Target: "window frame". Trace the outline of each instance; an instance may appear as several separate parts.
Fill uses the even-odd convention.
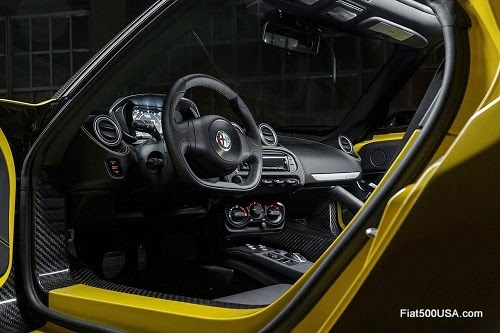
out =
[[[22,102],[41,102],[41,100],[37,100],[36,93],[49,93],[50,96],[62,86],[54,82],[54,55],[61,54],[69,54],[69,62],[68,75],[65,81],[71,77],[78,69],[74,67],[76,53],[87,53],[89,59],[90,55],[90,10],[73,10],[71,11],[62,11],[50,13],[24,15],[6,16],[0,17],[0,22],[5,23],[5,53],[1,53],[0,56],[4,56],[6,60],[5,69],[5,88],[0,88],[0,96],[4,96],[8,99],[18,99],[15,94],[29,94],[29,99]],[[52,32],[53,20],[59,18],[68,18],[68,22],[69,48],[58,50],[53,49],[53,36]],[[47,18],[48,20],[48,50],[33,51],[33,20]],[[28,50],[19,51],[15,51],[13,45],[13,28],[16,20],[27,20],[28,26]],[[73,22],[75,17],[86,17],[88,18],[87,32],[88,40],[88,48],[84,49],[78,48],[74,48],[74,37]],[[34,57],[38,55],[48,55],[49,85],[34,85]],[[14,83],[14,58],[23,56],[27,56],[29,66],[28,75],[28,84],[24,86],[16,87]]]

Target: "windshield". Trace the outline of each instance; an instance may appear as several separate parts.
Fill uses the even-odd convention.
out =
[[[375,73],[380,69],[384,62],[384,47],[380,41],[372,41],[379,46],[381,58],[368,60],[364,71],[352,53],[360,50],[360,38],[324,29],[321,33],[321,41],[318,54],[314,55],[290,51],[262,42],[263,28],[268,21],[280,15],[274,8],[259,1],[204,1],[179,14],[154,37],[144,49],[138,51],[127,70],[130,77],[113,98],[142,93],[155,93],[166,94],[175,81],[188,74],[203,73],[217,77],[235,90],[248,105],[257,123],[267,122],[281,132],[292,135],[321,136],[333,131],[342,121]],[[221,96],[207,89],[194,88],[186,96],[196,103],[201,114],[218,114],[232,121],[237,121],[228,104]]]

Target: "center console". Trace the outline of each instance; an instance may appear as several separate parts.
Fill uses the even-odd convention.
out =
[[[303,171],[297,158],[285,149],[280,147],[275,147],[272,149],[263,149],[263,162],[261,182],[258,187],[254,190],[253,194],[263,194],[276,193],[293,192],[302,186],[305,180]],[[228,176],[228,180],[237,183],[241,183],[248,177],[249,167],[244,161],[235,172]]]
[[[278,274],[292,281],[298,280],[313,264],[299,253],[291,252],[272,248],[262,245],[258,245],[246,244],[246,245],[230,248],[225,251],[226,256],[230,258],[238,258],[250,264],[256,265],[258,267],[264,267],[268,271]],[[253,270],[249,270],[250,274]]]
[[[285,206],[279,202],[268,202],[254,201],[245,203],[228,205],[225,209],[225,216],[224,223],[225,227],[230,234],[234,236],[234,234],[261,234],[266,232],[274,232],[279,231],[283,228],[285,221]]]

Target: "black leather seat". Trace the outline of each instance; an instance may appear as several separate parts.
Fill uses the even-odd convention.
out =
[[[248,305],[268,305],[274,302],[288,290],[292,286],[289,284],[277,284],[241,293],[223,297],[215,299],[215,301],[218,301],[230,303]]]

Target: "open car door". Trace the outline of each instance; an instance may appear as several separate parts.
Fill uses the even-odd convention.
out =
[[[32,104],[0,99],[0,332],[25,331],[30,330],[21,316],[21,312],[18,305],[18,298],[15,273],[15,262],[17,249],[14,234],[14,223],[16,212],[16,200],[18,188],[17,181],[20,175],[15,170],[20,170],[24,158],[31,144],[43,128],[43,121],[41,116],[50,107],[52,100],[37,104]]]
[[[16,313],[18,313],[16,301],[17,301],[16,294],[14,289],[13,266],[14,244],[14,223],[15,207],[16,185],[16,178],[13,155],[6,137],[0,127],[0,325],[2,328],[9,327],[12,323],[10,320],[14,318]],[[4,312],[12,313],[12,315],[3,315]]]

